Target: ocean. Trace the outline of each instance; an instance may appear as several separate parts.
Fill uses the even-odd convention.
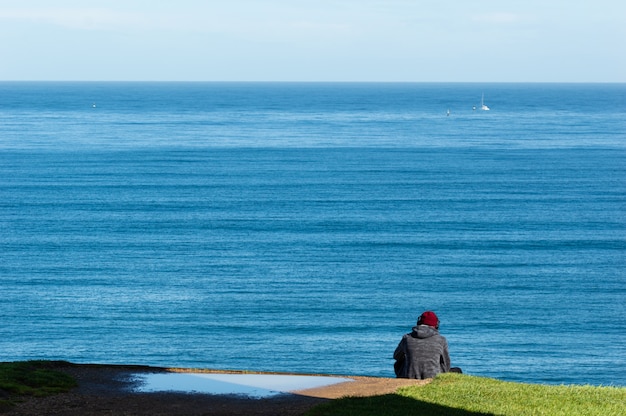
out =
[[[4,82],[0,84],[0,314],[1,318],[0,361],[50,359],[77,362],[393,377],[393,350],[423,310],[435,310],[441,321],[441,332],[448,340],[452,362],[468,374],[529,383],[626,385],[626,84],[221,83],[50,83]],[[482,94],[491,111],[480,111]]]

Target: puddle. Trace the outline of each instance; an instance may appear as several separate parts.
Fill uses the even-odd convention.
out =
[[[133,391],[142,392],[168,392],[201,393],[223,395],[243,395],[255,398],[263,398],[296,391],[332,385],[354,380],[347,378],[320,376],[280,375],[266,374],[224,374],[202,373],[138,373],[132,375],[132,379],[136,380],[139,384]]]

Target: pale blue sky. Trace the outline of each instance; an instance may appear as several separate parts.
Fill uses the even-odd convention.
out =
[[[178,0],[174,1],[146,0],[0,0],[0,80],[104,80],[259,81],[387,81],[450,82],[626,82],[626,0],[424,0]]]

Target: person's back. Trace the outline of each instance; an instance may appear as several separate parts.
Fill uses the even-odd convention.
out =
[[[420,379],[431,378],[440,373],[450,371],[450,360],[447,341],[438,331],[439,322],[437,316],[432,311],[427,311],[421,315],[416,325],[413,329],[411,333],[404,335],[394,353],[394,359],[396,359],[395,371],[398,378],[413,378]]]

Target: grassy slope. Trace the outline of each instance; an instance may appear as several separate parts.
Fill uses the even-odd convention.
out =
[[[393,394],[368,398],[349,398],[337,400],[314,409],[308,414],[312,416],[335,415],[364,415],[391,416],[412,414],[421,415],[453,415],[461,416],[484,415],[551,415],[587,415],[610,416],[626,415],[626,388],[583,386],[554,386],[514,383],[479,377],[455,374],[443,374],[435,378],[429,385],[404,388]]]
[[[48,361],[28,361],[24,362],[4,362],[0,363],[0,408],[5,408],[17,400],[22,396],[36,396],[40,397],[70,390],[77,385],[75,380],[69,376],[53,369],[57,363]]]

